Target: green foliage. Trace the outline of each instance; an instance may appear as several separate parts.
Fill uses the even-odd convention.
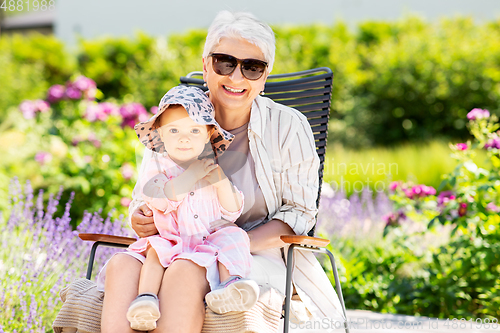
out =
[[[48,36],[35,33],[27,36],[23,35],[2,36],[0,39],[0,54],[10,54],[13,61],[22,64],[36,64],[42,66],[43,76],[49,85],[64,82],[71,76],[76,69],[76,61],[70,56],[63,43],[54,36]]]
[[[475,109],[468,114],[469,121],[468,126],[475,139],[474,141],[450,146],[457,163],[456,168],[445,176],[440,189],[449,189],[436,196],[436,190],[424,185],[415,185],[399,182],[390,185],[393,192],[392,199],[396,213],[388,216],[382,244],[366,249],[354,247],[348,243],[341,253],[342,261],[348,272],[347,278],[349,301],[356,302],[363,300],[363,306],[369,309],[447,318],[451,317],[496,318],[500,315],[500,299],[497,292],[500,287],[500,195],[500,143],[498,118],[485,110]],[[399,267],[414,262],[418,263],[407,276],[399,270],[389,271],[389,267]],[[474,158],[478,151],[486,150],[487,160],[479,166]],[[434,246],[426,237],[433,234],[439,234],[439,243]],[[363,285],[371,285],[372,289],[366,294]],[[398,307],[389,302],[394,299],[399,301]],[[376,267],[370,267],[376,261]],[[418,227],[411,231],[411,226]]]
[[[480,26],[467,18],[444,19],[436,23],[428,23],[416,17],[408,17],[399,21],[387,22],[370,21],[361,23],[356,31],[350,31],[344,23],[273,27],[277,38],[274,74],[325,66],[334,70],[330,141],[340,142],[347,147],[364,147],[378,145],[389,145],[409,141],[426,141],[436,137],[463,138],[469,137],[462,117],[475,105],[481,105],[496,114],[500,98],[500,23],[495,21]],[[105,38],[94,40],[80,40],[75,56],[66,54],[60,43],[52,37],[1,37],[0,42],[1,55],[9,55],[13,62],[41,65],[42,74],[49,85],[68,80],[73,69],[95,80],[106,97],[137,101],[149,108],[157,104],[164,92],[178,83],[179,77],[193,71],[202,69],[201,57],[206,30],[193,30],[182,34],[155,38],[139,33],[133,39]],[[8,77],[6,82],[15,82]],[[41,68],[33,67],[35,72]]]

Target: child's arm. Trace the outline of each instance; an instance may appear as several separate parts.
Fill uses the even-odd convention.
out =
[[[217,189],[217,193],[220,204],[224,209],[230,212],[236,212],[240,210],[243,204],[243,199],[241,194],[232,184],[226,176],[221,168],[217,166],[217,168],[210,172],[205,178],[208,181]]]

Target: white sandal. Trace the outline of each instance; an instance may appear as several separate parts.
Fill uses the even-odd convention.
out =
[[[220,284],[218,288],[212,291],[205,296],[205,300],[209,308],[215,313],[222,314],[232,311],[246,311],[252,308],[256,303],[259,297],[259,288],[256,282],[252,280],[242,278],[238,276],[234,276]]]
[[[146,293],[137,296],[136,298],[130,305],[126,315],[132,329],[140,331],[148,331],[156,329],[156,321],[160,318],[159,301],[157,295]]]

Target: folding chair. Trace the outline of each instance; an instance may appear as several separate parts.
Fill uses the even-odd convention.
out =
[[[317,200],[317,205],[319,205],[324,166],[328,129],[328,125],[333,74],[329,68],[324,67],[292,73],[269,75],[264,88],[265,95],[279,103],[295,108],[305,115],[313,130],[317,152],[321,162],[319,172],[319,188]],[[314,228],[307,236],[281,236],[281,240],[287,244],[290,244],[287,255],[287,264],[286,283],[286,290],[284,312],[284,333],[289,332],[289,321],[292,286],[293,255],[295,250],[318,252],[328,255],[331,263],[335,281],[337,293],[341,304],[344,317],[347,318],[341,287],[333,254],[325,248],[330,240],[312,237],[314,233]],[[91,251],[87,273],[87,279],[90,279],[96,248],[100,246],[126,247],[136,240],[132,238],[94,234],[80,234],[80,239],[95,242]],[[193,72],[184,77],[180,78],[181,85],[193,85],[205,90],[202,72]],[[345,331],[349,333],[346,319]]]

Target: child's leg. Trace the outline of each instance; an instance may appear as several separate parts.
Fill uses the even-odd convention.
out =
[[[258,299],[259,295],[259,288],[256,282],[242,277],[248,276],[247,271],[249,271],[252,260],[248,246],[248,237],[244,231],[236,227],[229,227],[220,230],[212,234],[210,241],[218,247],[219,257],[218,265],[221,284],[218,289],[213,290],[205,296],[206,303],[211,310],[217,313],[221,314],[232,311],[245,311],[254,306]],[[234,275],[231,275],[227,267],[229,267]]]
[[[158,256],[154,248],[150,247],[147,252],[145,261],[141,270],[137,298],[131,303],[127,312],[127,318],[129,321],[132,329],[142,331],[150,331],[156,329],[156,322],[160,317],[158,294],[165,270],[165,268],[160,264]]]
[[[231,277],[231,276],[227,268],[220,262],[218,262],[219,275],[220,281],[221,283],[225,281]]]
[[[147,250],[146,259],[141,270],[138,292],[138,294],[149,293],[157,295],[159,291],[165,270],[165,269],[161,264],[158,257],[157,253],[153,247],[151,247]]]

